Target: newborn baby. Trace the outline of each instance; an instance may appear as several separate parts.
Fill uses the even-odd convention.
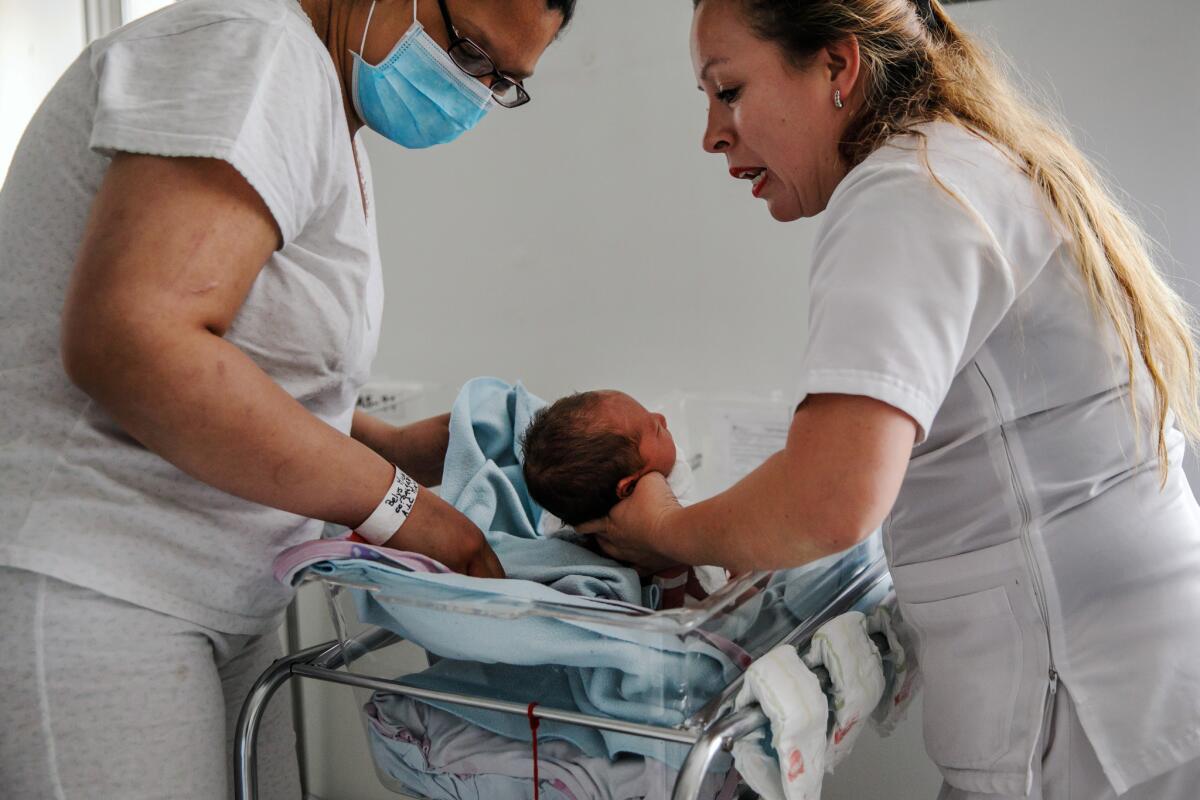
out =
[[[691,499],[692,477],[690,468],[679,454],[662,414],[652,413],[627,394],[617,391],[593,391],[566,396],[535,414],[523,437],[525,479],[530,496],[542,507],[570,527],[605,517],[614,505],[631,494],[639,478],[656,471],[666,477],[674,493],[686,505]]]
[[[529,494],[545,511],[538,527],[543,535],[553,537],[570,531],[569,527],[606,516],[614,505],[631,494],[638,480],[652,471],[666,476],[670,487],[683,506],[695,501],[692,470],[676,446],[662,414],[650,412],[630,396],[617,390],[582,392],[561,399],[536,413],[523,437],[524,473]],[[728,582],[728,573],[719,567],[677,568],[653,577],[662,597],[658,608],[682,607],[715,591]]]

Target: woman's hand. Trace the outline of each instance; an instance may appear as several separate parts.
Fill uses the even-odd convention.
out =
[[[384,544],[387,548],[424,554],[456,572],[478,578],[505,578],[504,569],[482,533],[468,518],[432,491],[421,489],[408,518],[403,526]]]
[[[455,572],[481,578],[504,578],[506,573],[480,530],[467,518],[432,491],[422,487],[407,521],[384,545],[390,548],[425,555],[443,564]],[[362,411],[355,411],[351,436],[397,466],[424,487],[440,484],[449,438],[449,413],[401,427],[393,426]]]
[[[576,529],[581,533],[594,534],[601,549],[612,558],[633,564],[651,572],[656,572],[677,565],[677,560],[665,554],[664,548],[668,540],[668,523],[682,508],[662,474],[652,472],[641,478],[630,496],[616,505],[606,518],[581,525]]]

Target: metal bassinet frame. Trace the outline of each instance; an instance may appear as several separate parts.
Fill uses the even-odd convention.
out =
[[[751,734],[768,724],[765,715],[755,707],[732,709],[743,680],[741,675],[679,727],[654,726],[537,705],[532,711],[526,706],[481,696],[413,688],[391,679],[350,673],[347,668],[364,655],[400,641],[397,635],[383,628],[373,628],[346,642],[330,641],[278,659],[258,679],[247,696],[239,716],[234,745],[235,796],[237,800],[257,800],[256,750],[260,721],[270,699],[281,686],[296,677],[401,694],[420,700],[438,701],[561,722],[689,745],[691,749],[678,775],[671,800],[697,800],[710,765],[721,752],[730,750],[734,742]],[[858,604],[881,586],[887,586],[890,594],[890,576],[881,555],[845,584],[822,610],[804,621],[778,642],[803,649],[821,625]]]

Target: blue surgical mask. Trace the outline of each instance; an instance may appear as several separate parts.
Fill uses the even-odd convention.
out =
[[[357,113],[370,129],[407,148],[420,149],[451,142],[476,125],[490,109],[493,103],[490,89],[477,79],[465,74],[442,48],[426,33],[416,17],[416,4],[414,0],[414,23],[385,59],[377,65],[366,64],[359,53],[354,53],[353,100]],[[373,1],[363,33],[363,44],[375,5]]]

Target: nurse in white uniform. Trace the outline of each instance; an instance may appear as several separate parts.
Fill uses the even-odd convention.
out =
[[[692,46],[697,78],[711,105],[704,141],[782,222],[822,214],[812,267],[810,337],[802,369],[808,395],[796,412],[786,448],[724,494],[684,510],[656,475],[640,482],[633,496],[592,527],[610,552],[642,561],[721,565],[739,570],[789,567],[846,549],[881,525],[902,614],[916,633],[925,679],[924,720],[927,751],[944,776],[943,798],[995,798],[1196,800],[1200,784],[1200,512],[1181,467],[1185,433],[1197,433],[1196,360],[1183,306],[1154,269],[1132,222],[1120,211],[1079,152],[1012,90],[976,44],[956,28],[935,0],[697,0]]]
[[[366,540],[428,554],[457,570],[485,577],[503,573],[478,528],[424,486],[439,482],[448,437],[447,416],[398,430],[354,410],[376,350],[384,307],[370,171],[358,132],[365,125],[406,148],[450,143],[497,105],[517,107],[530,99],[522,84],[573,12],[574,0],[197,0],[170,6],[90,45],[57,83],[25,131],[0,195],[0,735],[0,794],[13,798],[219,798],[229,796],[229,742],[239,708],[252,681],[279,653],[276,628],[292,592],[272,579],[272,559],[284,548],[319,537],[323,520],[355,528]],[[269,711],[259,758],[260,783],[271,798],[301,796],[286,701]],[[400,304],[442,302],[442,297],[400,297]],[[399,261],[398,268],[418,271],[432,265]]]

